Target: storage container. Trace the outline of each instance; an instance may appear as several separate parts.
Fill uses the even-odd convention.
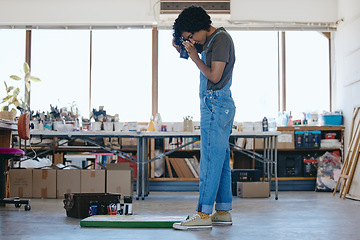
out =
[[[343,115],[323,115],[324,126],[325,125],[342,125],[343,123]]]
[[[296,153],[290,152],[285,152],[278,155],[278,177],[301,177],[303,176],[302,171],[302,156]]]
[[[64,208],[66,209],[66,213],[68,217],[79,218],[84,218],[90,216],[89,212],[91,203],[97,203],[100,207],[100,205],[104,205],[106,210],[108,205],[112,203],[116,204],[120,202],[120,194],[100,193],[65,193],[64,196],[65,197],[64,201]]]
[[[321,140],[321,131],[296,131],[294,132],[295,136],[295,148],[300,149],[304,149],[320,148]]]

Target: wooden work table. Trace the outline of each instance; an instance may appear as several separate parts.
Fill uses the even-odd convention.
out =
[[[2,119],[0,119],[0,147],[4,148],[9,147],[10,147],[11,143],[11,134],[13,130],[17,130],[17,124],[13,121],[6,120]]]

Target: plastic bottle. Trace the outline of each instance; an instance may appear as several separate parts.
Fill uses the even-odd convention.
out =
[[[155,131],[161,131],[162,120],[160,114],[161,113],[156,113],[154,120]]]
[[[268,131],[268,120],[265,116],[262,121],[262,123],[263,131],[266,132]]]

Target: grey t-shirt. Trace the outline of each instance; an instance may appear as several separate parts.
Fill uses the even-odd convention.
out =
[[[206,66],[211,67],[212,61],[216,61],[225,62],[226,64],[224,69],[223,74],[219,82],[215,84],[208,80],[207,86],[207,90],[219,90],[223,88],[229,81],[232,75],[233,70],[235,61],[235,51],[233,42],[231,36],[225,32],[221,32],[214,37],[213,39],[211,38],[219,31],[226,31],[223,27],[216,29],[214,33],[210,35],[207,39],[203,50],[206,51]],[[211,43],[207,49],[208,42],[212,39]]]

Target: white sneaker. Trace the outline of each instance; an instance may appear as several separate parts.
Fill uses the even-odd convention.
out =
[[[212,222],[210,217],[207,219],[202,219],[199,214],[195,214],[194,216],[183,221],[179,223],[175,223],[173,224],[173,228],[179,230],[205,230],[212,229]]]
[[[227,226],[232,225],[232,218],[230,213],[224,214],[226,215],[221,215],[216,212],[211,215],[211,220],[213,225],[218,225]]]

